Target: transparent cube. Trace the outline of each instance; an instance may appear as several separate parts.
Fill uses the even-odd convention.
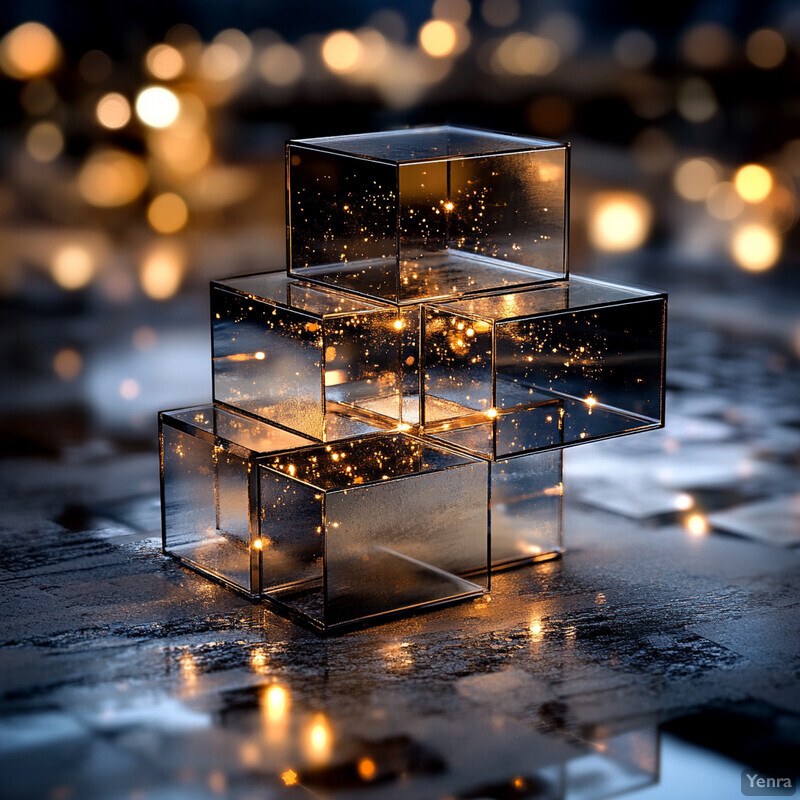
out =
[[[212,405],[159,413],[159,431],[162,503],[162,545],[164,551],[197,570],[251,596],[258,596],[261,592],[258,551],[252,545],[259,539],[258,488],[255,460],[259,455],[310,444],[309,438]]]
[[[522,563],[544,561],[560,556],[563,550],[562,507],[563,489],[562,450],[540,452],[489,462],[491,489],[490,537],[491,541],[491,566],[493,570],[516,566]]]
[[[372,435],[325,445],[316,445],[260,460],[261,570],[263,594],[289,615],[324,631],[390,614],[477,596],[488,591],[488,463],[457,453],[402,433]]]
[[[420,422],[424,435],[493,460],[663,426],[664,414],[664,372],[666,295],[575,276],[567,281],[528,291],[463,299],[425,306],[422,323]],[[404,397],[407,418],[411,418],[417,397]]]
[[[404,323],[397,309],[287,278],[285,273],[272,272],[217,281],[211,283],[214,400],[325,442],[362,431],[345,426],[345,416],[363,406],[369,415],[397,426],[400,419],[401,379],[399,365]]]
[[[551,141],[454,127],[432,127],[362,135],[296,140],[287,144],[289,274],[400,304],[494,289],[526,286],[566,277],[568,145]]]

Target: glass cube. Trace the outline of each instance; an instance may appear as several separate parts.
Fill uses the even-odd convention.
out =
[[[212,405],[159,413],[159,431],[162,503],[162,545],[164,551],[197,570],[251,596],[258,596],[261,591],[258,552],[253,546],[259,535],[257,470],[254,461],[259,455],[310,444],[308,438]]]
[[[260,460],[261,543],[261,576],[264,595],[286,613],[320,630],[328,630],[385,615],[481,595],[488,590],[488,463],[436,446],[404,433],[370,435],[326,445],[316,445]]]
[[[401,378],[399,366],[404,323],[397,309],[287,278],[285,273],[272,272],[217,281],[211,283],[214,400],[325,442],[361,432],[355,429],[341,431],[345,416],[363,406],[366,414],[397,426],[400,419]]]
[[[490,537],[491,541],[491,566],[493,570],[515,566],[528,561],[538,562],[555,558],[563,552],[562,524],[563,458],[561,449],[538,453],[532,453],[489,463],[491,487]]]
[[[574,276],[567,281],[529,291],[469,298],[425,306],[422,323],[420,424],[424,435],[494,460],[662,426],[664,418],[663,388],[666,312],[666,295]],[[410,419],[416,398],[406,396],[403,403]]]
[[[289,141],[287,148],[288,239],[290,275],[401,304],[501,288],[521,287],[562,278],[567,274],[566,242],[567,230],[568,145],[551,141],[454,127],[433,127],[360,135]]]

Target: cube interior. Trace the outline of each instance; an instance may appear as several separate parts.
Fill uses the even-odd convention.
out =
[[[378,418],[397,424],[400,418],[400,372],[401,323],[396,309],[327,290],[322,286],[300,283],[277,271],[211,283],[214,397],[217,401],[323,441],[368,431],[354,423],[347,426],[340,417],[336,428],[331,427],[331,413],[347,414],[363,405],[371,407]]]
[[[323,630],[375,617],[481,595],[488,590],[488,464],[402,434],[382,434],[320,445],[261,459],[262,575],[264,595],[292,614]]]
[[[555,142],[448,127],[439,127],[354,136],[299,140],[287,145],[289,273],[375,298],[402,304],[502,288],[525,286],[563,278],[566,274],[566,230],[568,147]]]
[[[258,536],[258,500],[253,461],[259,454],[309,444],[309,439],[229,411],[211,406],[200,406],[159,414],[162,503],[162,545],[164,551],[197,569],[249,595],[256,595],[260,592],[256,553],[250,545]]]
[[[496,459],[659,426],[663,424],[663,386],[666,298],[662,295],[574,276],[566,282],[523,292],[466,299],[427,307],[424,314],[422,352],[424,356],[421,408],[424,434],[466,450]],[[405,405],[413,405],[413,398],[405,397]]]

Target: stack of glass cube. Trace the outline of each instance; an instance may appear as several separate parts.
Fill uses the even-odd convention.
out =
[[[443,126],[287,143],[287,269],[211,282],[213,403],[160,414],[163,550],[185,564],[320,631],[331,631],[486,594],[492,570],[559,557],[562,551],[562,452],[565,447],[663,426],[666,295],[568,275],[569,147],[557,142]]]

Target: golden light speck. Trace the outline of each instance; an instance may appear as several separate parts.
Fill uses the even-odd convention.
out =
[[[105,95],[99,100],[96,109],[96,116],[100,124],[107,129],[116,130],[124,127],[130,121],[131,115],[131,110],[130,105],[126,97],[116,91]]]
[[[137,116],[147,126],[159,129],[168,127],[176,120],[180,111],[180,103],[178,97],[171,91],[164,87],[154,86],[143,89],[137,97],[135,105]]]
[[[641,195],[631,192],[603,192],[597,194],[590,203],[588,226],[589,237],[593,246],[602,251],[615,252],[630,251],[638,248],[645,242],[649,233],[652,220],[652,209],[650,203]]]
[[[371,758],[361,758],[357,763],[357,772],[362,781],[369,781],[373,780],[377,772],[376,764]]]
[[[268,719],[273,722],[277,722],[283,720],[286,716],[290,707],[290,696],[289,691],[285,687],[278,684],[273,684],[266,689],[264,696],[264,711]]]
[[[686,493],[681,493],[676,497],[675,504],[676,509],[681,510],[687,510],[691,509],[694,505],[694,500],[692,496]]]
[[[297,784],[299,776],[293,769],[288,769],[281,773],[281,778],[285,786],[292,786]]]
[[[709,530],[706,518],[700,514],[693,514],[686,518],[685,524],[686,530],[691,534],[695,536],[700,536],[706,534]]]
[[[258,550],[262,550],[263,548],[263,541],[259,538],[254,540],[252,545],[254,549]]]
[[[264,360],[266,356],[264,352],[260,351],[259,351],[254,354],[255,359],[258,360]]]
[[[454,204],[451,202],[447,202],[443,204],[444,209],[447,211],[452,211],[454,208]]]
[[[307,732],[307,749],[310,760],[318,763],[327,760],[330,754],[332,739],[332,735],[327,718],[322,714],[316,714],[312,720]]]
[[[485,416],[490,419],[494,419],[498,416],[498,412],[496,409],[492,408],[490,409],[489,409],[485,412]]]
[[[748,164],[737,170],[734,179],[734,185],[741,198],[749,203],[758,203],[764,200],[769,194],[773,185],[772,177],[769,171],[761,165],[755,164]]]
[[[156,246],[146,253],[141,264],[139,278],[143,291],[151,298],[157,300],[164,300],[174,295],[180,286],[185,266],[185,259],[182,249],[165,242]]]
[[[592,396],[588,396],[584,399],[584,403],[591,408],[595,406],[597,403],[597,399]]]
[[[50,267],[51,275],[58,285],[65,289],[74,290],[82,288],[88,284],[94,276],[96,268],[94,257],[89,250],[82,245],[64,245],[55,252]]]
[[[26,22],[7,33],[0,42],[0,66],[10,77],[21,80],[26,80],[47,74],[57,66],[61,53],[59,42],[48,27],[38,22]]]
[[[67,382],[75,380],[81,372],[83,367],[83,361],[79,353],[75,350],[71,348],[63,348],[56,353],[52,363],[53,370],[60,380]]]

